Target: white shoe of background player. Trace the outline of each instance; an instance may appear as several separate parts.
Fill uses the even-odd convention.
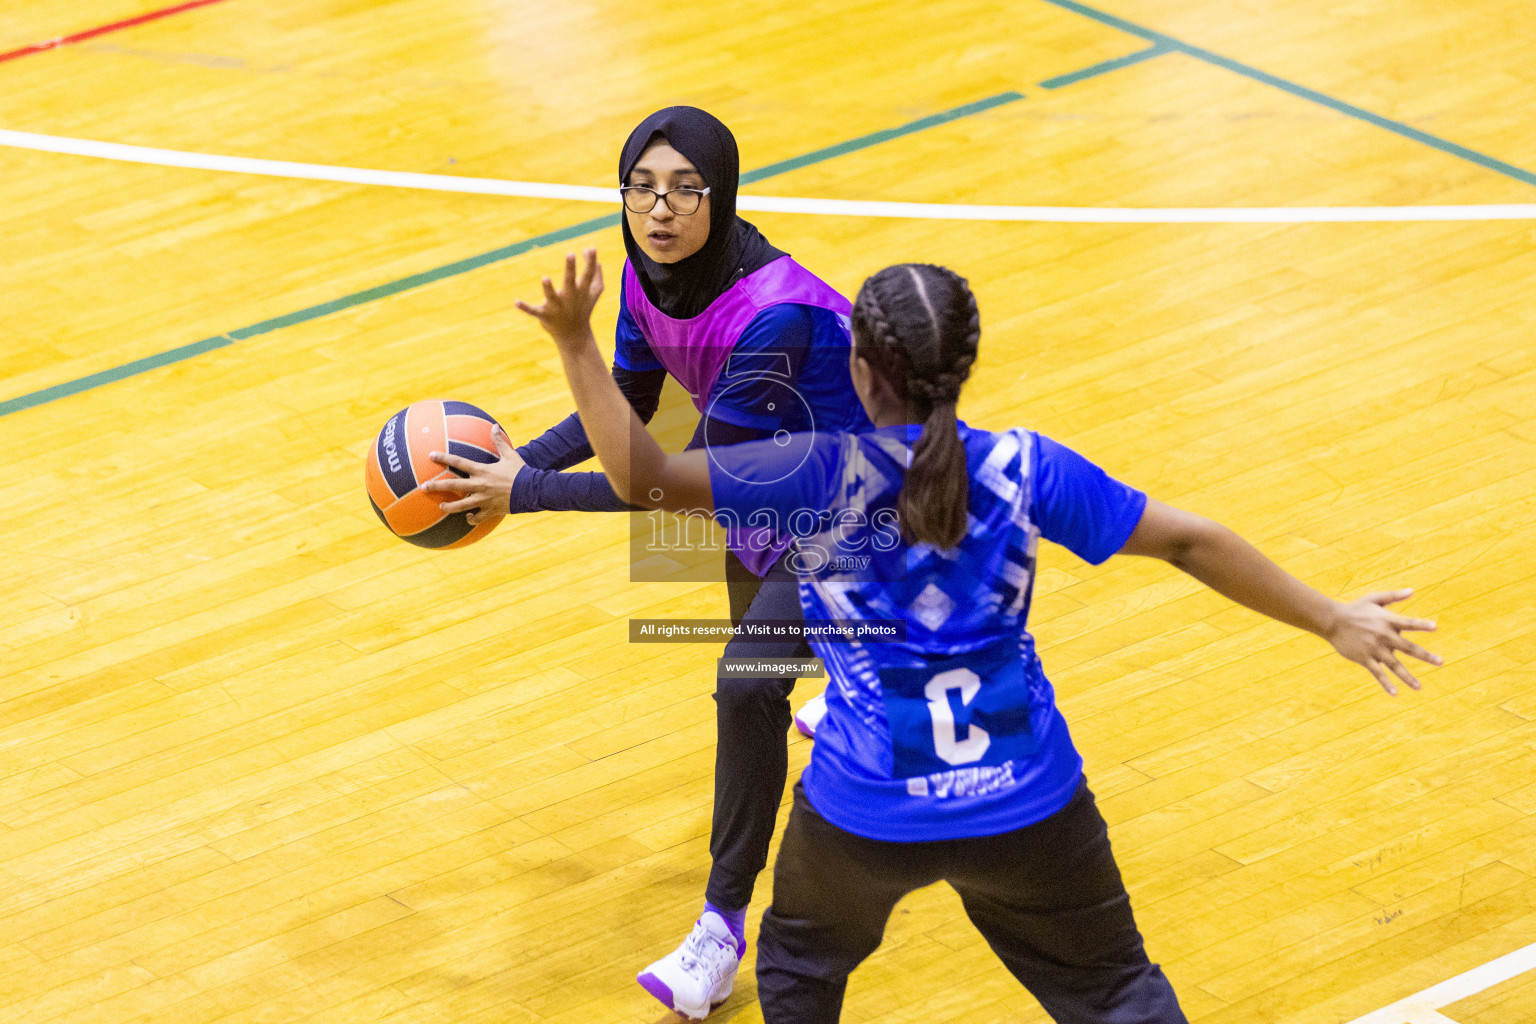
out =
[[[805,736],[813,738],[816,730],[827,711],[825,693],[818,695],[807,702],[794,717],[794,723],[797,729]]]
[[[637,976],[638,983],[674,1012],[693,1020],[703,1020],[713,1007],[725,1001],[733,990],[735,976],[745,947],[737,942],[726,923],[719,915],[708,911],[701,915],[690,934],[678,949],[652,964]]]

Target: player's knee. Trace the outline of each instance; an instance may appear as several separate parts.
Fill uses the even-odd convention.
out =
[[[780,677],[758,676],[739,676],[728,674],[723,670],[717,674],[715,698],[721,705],[744,706],[773,706],[783,703],[787,708],[789,692],[793,689],[794,680]]]
[[[717,673],[716,700],[722,704],[748,704],[762,706],[786,705],[796,679],[782,675],[786,668],[776,668],[778,663],[803,655],[795,648],[773,650],[774,645],[738,639],[727,643],[722,656],[727,665],[735,666],[737,670],[722,666]]]

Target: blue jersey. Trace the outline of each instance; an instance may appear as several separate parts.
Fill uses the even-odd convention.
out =
[[[796,537],[795,561],[807,623],[898,619],[907,625],[904,641],[811,640],[829,668],[828,709],[802,782],[817,813],[847,831],[879,840],[916,841],[988,835],[1015,830],[1054,814],[1071,798],[1083,770],[1026,627],[1039,536],[1062,544],[1093,564],[1121,549],[1143,513],[1147,498],[1063,446],[1028,431],[985,432],[960,424],[970,482],[968,530],[956,549],[945,551],[901,541],[894,509],[919,426],[905,425],[857,433],[798,435],[711,450],[711,485],[719,519],[790,532]]]

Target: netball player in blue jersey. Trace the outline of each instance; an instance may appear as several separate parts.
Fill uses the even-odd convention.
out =
[[[989,433],[956,420],[955,405],[976,353],[980,330],[975,302],[964,280],[944,268],[917,264],[888,268],[866,281],[853,310],[852,380],[876,428],[868,432],[804,435],[669,456],[648,436],[606,374],[586,322],[603,282],[592,251],[579,281],[572,255],[559,291],[546,279],[543,305],[518,304],[553,335],[594,448],[617,492],[638,503],[732,520],[769,509],[797,537],[795,560],[807,624],[901,622],[906,634],[896,642],[812,643],[829,667],[828,711],[796,797],[775,868],[773,902],[763,920],[757,964],[759,995],[767,1024],[819,1024],[838,1020],[848,973],[879,945],[889,912],[904,894],[939,880],[949,881],[992,948],[1057,1021],[1162,1024],[1186,1021],[1165,975],[1147,957],[1093,796],[1026,627],[1038,538],[1054,540],[1095,564],[1118,552],[1162,558],[1241,604],[1327,639],[1341,655],[1366,667],[1387,692],[1420,685],[1398,658],[1399,651],[1436,665],[1439,659],[1401,634],[1435,626],[1386,609],[1409,591],[1379,592],[1349,603],[1332,600],[1295,579],[1225,527],[1150,499],[1059,444],[1022,428]]]
[[[668,373],[684,385],[702,416],[690,447],[728,445],[789,431],[861,429],[869,425],[848,378],[849,301],[770,243],[735,212],[739,162],[735,140],[722,122],[696,107],[671,107],[650,115],[630,134],[619,159],[626,251],[612,378],[643,421],[654,415]],[[737,963],[729,958],[703,961],[689,953],[718,919],[734,935],[738,954],[743,947],[744,918],[757,875],[763,869],[786,779],[791,677],[718,678],[716,688],[718,734],[710,872],[701,919],[679,950],[644,969],[637,980],[671,1008],[697,1016],[707,1013],[712,994],[730,985]],[[446,456],[439,461],[463,470],[469,479],[426,488],[464,493],[463,499],[443,504],[450,511],[479,509],[472,522],[491,512],[631,509],[599,473],[561,472],[593,455],[580,419],[574,414],[517,451],[499,435],[500,461],[487,466]],[[801,617],[794,574],[781,563],[791,538],[733,532],[728,537],[727,578],[733,619],[746,625]],[[773,659],[811,655],[801,640],[743,636],[728,643],[725,656]],[[808,733],[815,719],[803,709],[797,720]]]

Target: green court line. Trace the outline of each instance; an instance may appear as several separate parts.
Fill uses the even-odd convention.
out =
[[[619,225],[619,213],[610,213],[474,256],[222,334],[0,402],[0,417],[111,383],[253,337],[278,330],[484,267],[541,248]],[[748,184],[899,138],[1025,98],[1021,93],[1009,91],[931,115],[894,128],[878,131],[741,174],[740,183]]]
[[[1043,0],[1151,42],[1281,90],[1481,166],[1530,185],[1536,185],[1536,174],[1503,161],[1374,113],[1242,63],[1133,23],[1073,0]]]
[[[882,130],[800,156],[776,163],[740,175],[740,184],[748,184],[876,145],[1023,99],[1023,94],[1009,91],[913,121],[895,128]]]
[[[1146,60],[1171,52],[1172,48],[1159,41],[1151,47],[1126,56],[1109,60],[1066,74],[1054,77],[1040,82],[1040,87],[1048,89],[1057,89],[1093,77],[1134,65]]]
[[[206,339],[139,359],[108,370],[49,387],[0,403],[0,416],[59,399],[118,380],[190,358],[197,355],[233,344],[235,339],[226,334]]]

